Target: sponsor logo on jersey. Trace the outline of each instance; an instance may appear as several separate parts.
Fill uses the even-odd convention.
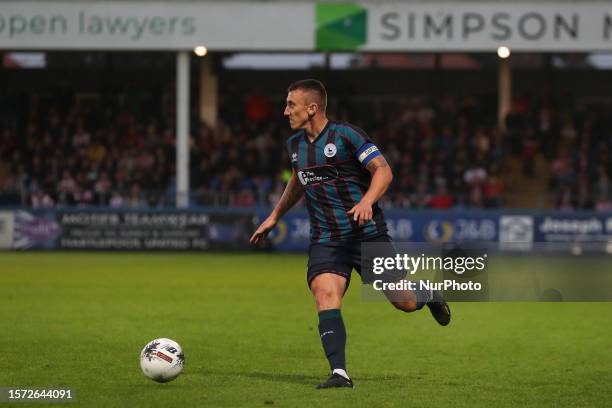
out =
[[[336,168],[330,165],[325,165],[323,166],[315,167],[307,169],[299,170],[297,174],[299,180],[303,186],[307,186],[324,182],[326,182],[335,178],[338,176],[338,172]]]
[[[306,170],[306,171],[299,170],[297,174],[300,181],[304,186],[317,183],[322,182],[327,180],[327,177],[321,175],[317,175],[315,172]]]

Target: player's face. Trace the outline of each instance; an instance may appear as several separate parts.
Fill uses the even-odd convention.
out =
[[[295,90],[288,93],[284,115],[288,118],[291,129],[295,130],[305,128],[310,118],[316,113],[317,109],[316,103],[312,103],[309,99],[307,94],[301,90]]]

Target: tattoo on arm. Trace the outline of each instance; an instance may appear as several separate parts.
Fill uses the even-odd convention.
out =
[[[390,167],[382,155],[371,160],[366,167],[372,177],[368,190],[362,199],[368,202],[374,203],[380,199],[392,182],[393,175]]]
[[[303,192],[302,188],[298,185],[297,178],[294,173],[288,183],[276,207],[276,209],[279,214],[279,217],[283,215],[297,203],[302,196]]]
[[[382,155],[377,157],[376,157],[369,162],[366,167],[366,169],[370,171],[370,173],[374,173],[375,172],[377,168],[388,167],[389,167],[388,163],[387,162],[383,156]]]

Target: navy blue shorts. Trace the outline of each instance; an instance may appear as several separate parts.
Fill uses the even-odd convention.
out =
[[[333,273],[347,278],[347,289],[350,282],[351,273],[354,268],[361,276],[361,246],[362,242],[374,242],[391,243],[392,241],[388,233],[362,241],[337,242],[319,243],[311,243],[309,249],[309,254],[307,274],[307,282],[309,286],[314,278],[320,274],[325,273]]]

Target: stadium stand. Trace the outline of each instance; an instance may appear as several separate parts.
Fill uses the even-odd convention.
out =
[[[335,118],[353,121],[365,129],[382,147],[395,175],[393,186],[381,205],[388,208],[446,208],[550,207],[607,210],[611,209],[610,152],[607,146],[612,142],[611,111],[605,106],[560,105],[522,96],[517,97],[506,119],[506,129],[499,129],[483,98],[447,96],[433,100],[417,97],[402,97],[392,106],[374,101],[365,105],[346,105]],[[135,208],[172,206],[174,202],[174,118],[170,115],[142,115],[118,104],[98,105],[84,101],[67,103],[59,98],[41,107],[34,98],[28,109],[27,125],[19,127],[5,117],[0,132],[0,205],[27,205],[35,208],[62,206],[102,206]],[[250,207],[271,205],[278,198],[289,175],[283,141],[291,134],[283,119],[271,112],[282,107],[282,100],[277,105],[255,90],[244,98],[244,102],[213,130],[198,120],[192,120],[191,157],[192,204],[197,205]]]

